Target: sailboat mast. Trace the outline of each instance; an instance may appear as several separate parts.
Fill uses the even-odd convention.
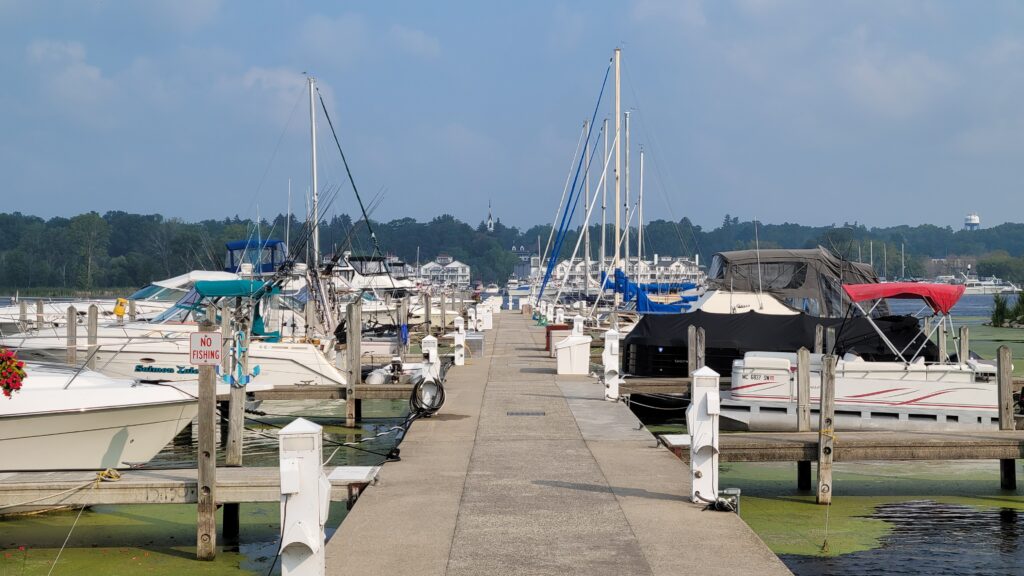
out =
[[[584,293],[589,297],[589,281],[591,250],[589,225],[589,221],[587,217],[589,213],[589,208],[584,210],[583,231],[585,248],[584,261]],[[586,167],[584,184],[586,193],[585,197],[586,199],[585,207],[590,207],[590,132],[592,128],[590,125],[589,120],[585,120],[584,126],[584,130],[587,135],[585,155],[586,155]]]
[[[640,161],[639,184],[638,213],[639,217],[638,224],[638,238],[637,245],[638,263],[643,260],[643,227],[644,223],[643,210],[644,176],[644,150],[642,144],[640,147]]]
[[[624,165],[625,190],[623,208],[623,214],[627,216],[630,214],[630,111],[626,111],[624,115],[625,144]],[[624,271],[628,277],[630,274],[630,235],[631,227],[630,218],[625,221],[624,240],[625,259]]]
[[[620,244],[619,239],[621,232],[621,192],[620,181],[621,155],[619,134],[621,129],[621,112],[620,71],[621,49],[617,47],[614,52],[615,88],[614,106],[615,118],[615,196],[615,225],[613,242],[614,248],[613,269],[619,269],[621,264],[620,259]],[[615,291],[614,300],[614,307],[617,308],[621,302],[621,295]]]
[[[607,250],[606,249],[606,237],[607,219],[606,212],[608,185],[608,179],[603,177],[602,192],[602,199],[601,210],[602,208],[600,239],[600,247],[601,251],[600,258],[600,270],[605,271]],[[602,130],[604,151],[602,159],[602,164],[607,167],[608,153],[608,121],[606,117],[603,121],[603,126]]]
[[[315,91],[315,78],[309,75],[308,79],[310,112],[311,136],[311,149],[312,153],[311,157],[312,187],[312,240],[313,260],[312,265],[319,268],[320,255],[319,232],[318,190],[317,175],[316,120],[314,95]]]
[[[901,243],[901,279],[906,278],[905,271],[905,247],[904,243]]]

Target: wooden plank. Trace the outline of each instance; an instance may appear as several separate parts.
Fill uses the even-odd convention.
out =
[[[124,470],[120,481],[95,483],[96,473],[88,471],[32,472],[0,473],[0,507],[34,500],[33,506],[73,505],[166,504],[194,504],[198,502],[198,481],[196,469],[180,469],[150,470]],[[217,469],[216,501],[222,503],[255,502],[278,502],[280,498],[280,480],[278,467],[233,467]],[[331,498],[337,502],[349,499],[349,487],[364,487],[375,480],[379,473],[379,467],[329,467],[324,469],[332,484]]]
[[[833,461],[838,462],[903,460],[939,460],[1018,459],[1024,457],[1024,430],[1006,431],[941,432],[910,432],[876,431],[836,432],[837,441],[833,451]],[[766,433],[724,433],[719,437],[720,460],[724,462],[777,462],[811,460],[817,459],[818,445],[818,433]],[[684,459],[688,458],[688,447],[684,444],[674,444],[667,435],[661,439],[669,449]]]

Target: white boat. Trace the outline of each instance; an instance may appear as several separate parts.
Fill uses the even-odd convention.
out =
[[[44,328],[61,327],[65,325],[68,306],[76,307],[78,323],[84,323],[90,305],[97,304],[99,320],[115,320],[116,299],[92,299],[69,301],[43,301],[43,325],[38,325],[38,313],[35,301],[28,303],[25,326],[20,325],[20,304],[0,307],[0,334],[11,334]],[[237,279],[238,275],[226,272],[198,270],[163,280],[155,281],[127,297],[127,300],[135,303],[136,319],[140,321],[148,320],[162,313],[191,289],[196,281]]]
[[[994,429],[998,427],[998,394],[994,364],[974,359],[951,362],[944,358],[937,363],[926,363],[921,355],[923,345],[917,350],[898,350],[885,338],[898,361],[890,362],[865,361],[855,354],[847,354],[836,362],[835,393],[835,429],[840,430],[874,429],[899,430]],[[754,431],[795,431],[797,424],[797,357],[795,353],[747,352],[742,359],[734,361],[730,389],[722,393],[723,428]],[[870,319],[870,311],[860,308],[860,303],[888,297],[899,298],[921,297],[929,304],[939,320],[927,337],[938,334],[948,321],[948,312],[963,293],[963,286],[917,283],[887,283],[863,285],[843,285],[844,289],[856,306]],[[822,354],[812,354],[810,370],[810,402],[813,412],[817,412],[820,396]]]
[[[188,362],[190,334],[198,331],[198,322],[205,318],[205,304],[218,300],[218,296],[203,296],[219,291],[218,285],[249,281],[212,282],[199,283],[170,309],[151,321],[100,326],[97,333],[96,369],[108,375],[152,381],[180,381],[195,380],[198,370]],[[276,294],[268,299],[276,305],[264,304],[263,315],[264,332],[254,334],[248,350],[249,366],[260,366],[260,372],[255,381],[266,386],[286,386],[300,384],[322,384],[345,385],[346,378],[333,362],[334,349],[327,341],[306,336],[299,304],[290,304],[287,296]],[[19,356],[27,360],[50,362],[65,362],[67,346],[66,338],[58,329],[39,335],[17,335],[0,338],[0,345],[18,349]],[[84,336],[77,339],[78,358],[83,361],[89,353]],[[289,330],[273,331],[273,327],[298,326],[290,337]]]
[[[123,468],[150,460],[181,430],[196,417],[198,406],[194,396],[170,386],[141,384],[133,380],[115,379],[87,370],[75,375],[75,368],[27,362],[24,386],[9,399],[0,400],[0,470],[9,471]]]

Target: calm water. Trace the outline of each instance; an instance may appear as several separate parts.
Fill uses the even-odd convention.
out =
[[[993,305],[993,295],[964,295],[957,303],[951,311],[955,321],[959,318],[969,319],[967,323],[979,323],[991,316]],[[903,300],[889,299],[889,305],[893,312],[899,314],[913,314],[926,309],[920,300]],[[1016,296],[1008,296],[1011,305],[1015,300]]]
[[[72,534],[52,574],[101,574],[105,576],[144,574],[174,575],[183,574],[225,575],[244,574],[266,574],[277,554],[279,519],[279,508],[277,503],[241,504],[239,542],[225,542],[219,535],[217,560],[210,562],[195,561],[195,505],[156,505],[100,506],[87,508],[77,520],[78,509],[19,517],[0,517],[0,575],[47,575],[66,536]],[[279,461],[275,427],[282,427],[298,416],[307,417],[324,427],[325,438],[323,454],[329,465],[377,465],[396,442],[393,434],[363,445],[369,452],[334,446],[331,442],[349,442],[373,435],[400,423],[407,408],[406,401],[364,401],[364,422],[357,428],[344,428],[344,402],[265,402],[260,408],[267,416],[253,416],[265,423],[246,422],[244,462],[248,466],[274,466]],[[148,464],[147,468],[195,467],[196,463],[196,434],[185,432]],[[329,538],[347,514],[344,501],[331,504],[327,528]],[[223,451],[218,448],[218,462],[223,463]],[[280,574],[277,565],[272,573]]]
[[[891,528],[889,535],[883,537],[878,548],[831,557],[788,555],[780,556],[786,564],[796,575],[842,574],[854,576],[915,574],[942,575],[999,575],[1020,574],[1024,569],[1024,516],[1021,511],[1011,508],[981,509],[975,507],[940,503],[930,500],[918,500],[878,506],[871,517],[887,522]]]

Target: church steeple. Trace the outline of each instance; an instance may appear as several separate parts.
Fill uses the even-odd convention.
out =
[[[486,223],[486,227],[488,232],[494,232],[494,223],[492,215],[491,202],[489,198],[488,205],[488,217]]]

